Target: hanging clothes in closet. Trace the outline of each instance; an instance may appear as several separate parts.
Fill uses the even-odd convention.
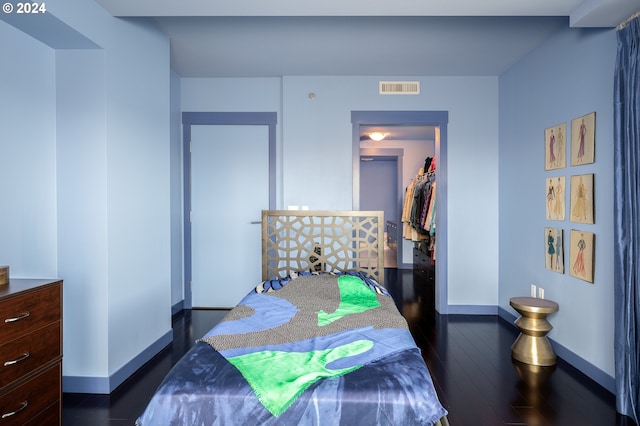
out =
[[[435,259],[436,200],[436,186],[435,177],[436,163],[435,158],[428,157],[425,161],[425,166],[421,168],[418,174],[409,184],[406,189],[405,193],[402,217],[403,227],[403,238],[426,245],[431,255],[432,259]]]

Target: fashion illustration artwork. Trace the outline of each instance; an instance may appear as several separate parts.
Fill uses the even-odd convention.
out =
[[[592,163],[595,161],[595,112],[593,112],[587,115],[571,120],[571,165],[574,166]]]
[[[586,174],[584,175],[579,175],[571,176],[570,219],[573,222],[591,224],[595,224],[594,213],[594,174]]]
[[[545,170],[551,170],[566,167],[566,124],[564,123],[545,129]]]
[[[562,176],[547,178],[546,181],[546,220],[559,220],[561,221],[565,220],[565,177]]]
[[[546,269],[560,273],[564,273],[564,251],[563,247],[564,243],[563,230],[562,228],[551,228],[545,227],[545,247],[546,251],[545,262]]]
[[[593,284],[594,279],[593,275],[594,267],[594,243],[595,237],[593,233],[579,230],[572,229],[570,235],[570,262],[569,267],[570,271],[570,275]]]

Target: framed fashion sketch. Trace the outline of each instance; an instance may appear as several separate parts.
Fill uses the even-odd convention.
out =
[[[545,170],[551,170],[566,167],[566,154],[567,150],[566,141],[566,124],[563,123],[558,125],[545,129],[544,135],[545,155]]]
[[[570,199],[570,218],[571,222],[591,224],[595,224],[594,211],[594,174],[584,174],[571,176]]]
[[[594,253],[595,235],[589,232],[571,229],[570,234],[570,275],[593,284],[594,258]]]
[[[563,274],[564,272],[564,250],[563,248],[564,244],[563,229],[559,228],[553,228],[545,227],[545,263],[546,269]]]
[[[593,163],[595,159],[595,111],[581,117],[571,120],[571,166]]]
[[[565,176],[557,176],[555,177],[550,177],[546,179],[546,220],[556,220],[565,221]]]

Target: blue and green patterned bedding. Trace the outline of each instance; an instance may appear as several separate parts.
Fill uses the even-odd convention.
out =
[[[136,424],[141,426],[154,425],[246,425],[250,424],[273,425],[350,425],[359,424],[392,425],[433,425],[447,414],[437,397],[427,368],[403,318],[388,293],[374,281],[359,273],[333,274],[306,274],[264,282],[248,295],[215,327],[206,334],[175,366],[164,380]]]

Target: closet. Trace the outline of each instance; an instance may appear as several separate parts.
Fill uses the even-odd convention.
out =
[[[435,274],[436,208],[436,161],[434,157],[426,157],[424,165],[418,172],[414,179],[410,182],[405,191],[402,215],[402,238],[413,242],[413,263],[414,281],[425,287],[420,292],[430,300],[427,306],[435,310],[435,306],[431,301],[435,301]]]

